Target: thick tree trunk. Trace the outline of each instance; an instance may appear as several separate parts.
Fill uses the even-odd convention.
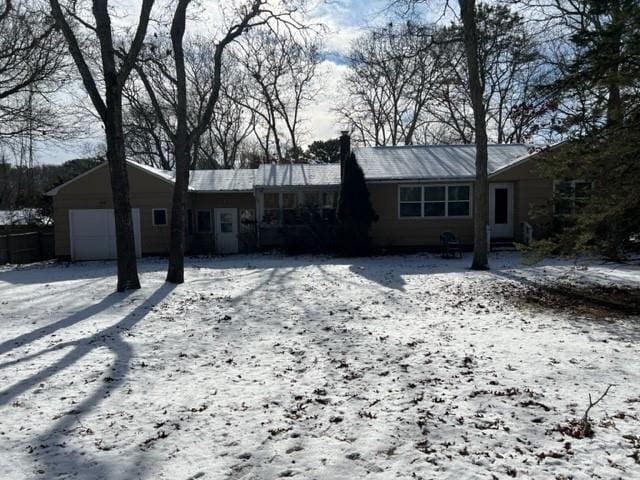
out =
[[[176,150],[176,175],[173,195],[170,235],[170,248],[169,263],[166,281],[171,283],[180,284],[184,282],[185,227],[185,222],[186,202],[188,194],[189,172],[190,160],[188,150],[184,145],[179,154]]]
[[[107,0],[92,0],[92,10],[95,21],[95,34],[100,46],[102,65],[101,75],[105,89],[104,101],[98,90],[95,78],[84,57],[83,50],[60,5],[59,0],[49,0],[52,15],[65,38],[71,55],[81,77],[84,86],[105,127],[108,163],[110,172],[116,232],[118,291],[141,288],[137,271],[134,234],[129,197],[129,191],[122,112],[122,89],[133,67],[144,40],[154,0],[142,0],[140,19],[130,48],[121,62],[117,65],[112,35],[110,18]]]
[[[122,119],[122,105],[118,98],[108,95],[107,100],[107,119],[105,123],[107,144],[107,156],[111,180],[116,232],[117,266],[117,290],[122,291],[141,288],[137,270],[134,233],[130,202],[129,188]]]
[[[474,115],[476,154],[476,179],[474,187],[474,256],[471,268],[475,270],[485,270],[489,268],[488,259],[488,246],[487,229],[489,213],[488,184],[488,157],[486,123],[482,86],[478,62],[478,46],[476,22],[475,0],[459,0],[464,33],[464,42],[468,68],[469,86]]]
[[[171,29],[171,34],[176,70],[176,87],[177,91],[176,114],[176,134],[174,139],[176,176],[174,185],[170,237],[170,253],[168,270],[166,280],[171,283],[179,284],[184,282],[185,224],[185,218],[186,200],[188,193],[191,142],[188,134],[186,70],[184,60],[183,41],[186,19],[186,10],[190,0],[179,0]]]
[[[214,57],[213,82],[210,95],[204,111],[193,128],[189,131],[187,111],[187,86],[183,42],[185,30],[187,8],[192,0],[178,0],[171,27],[171,36],[176,74],[175,78],[176,94],[176,129],[174,135],[168,126],[168,122],[163,122],[163,127],[172,139],[174,146],[176,175],[174,187],[170,233],[170,250],[169,265],[166,280],[172,283],[184,283],[185,226],[185,213],[188,194],[189,174],[192,148],[210,123],[219,94],[221,82],[222,56],[225,47],[232,42],[250,27],[251,20],[261,14],[264,1],[254,0],[240,22],[231,27],[227,34],[216,46]],[[154,104],[157,116],[162,119],[163,111]],[[145,88],[151,93],[151,87],[145,81]]]

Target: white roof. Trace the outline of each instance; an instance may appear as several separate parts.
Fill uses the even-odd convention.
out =
[[[175,171],[171,170],[165,170],[157,168],[130,160],[126,160],[128,164],[136,167],[139,169],[146,171],[159,178],[173,183],[175,178]]]
[[[251,191],[253,188],[254,177],[257,170],[253,169],[237,169],[233,170],[191,170],[190,175],[189,190],[201,192]],[[175,171],[164,170],[127,160],[128,164],[146,172],[160,179],[169,183],[174,183],[175,177]],[[105,166],[106,161],[98,166],[58,186],[46,193],[48,195],[56,195],[60,189],[94,171]]]
[[[189,189],[193,191],[202,192],[242,191],[252,191],[253,189],[255,174],[257,170],[253,169],[229,169],[227,170],[194,170],[190,171],[190,176]]]
[[[367,181],[408,180],[442,180],[471,179],[475,178],[475,145],[426,145],[420,146],[358,147],[353,149]],[[311,165],[307,164],[265,164],[256,169],[204,170],[191,170],[189,190],[195,192],[241,192],[252,191],[254,186],[260,188],[298,186],[340,186],[340,164]],[[489,176],[528,159],[536,150],[532,145],[518,144],[488,145]],[[169,183],[174,183],[175,172],[159,169],[129,161],[129,164]],[[47,192],[48,195],[55,195],[60,189],[105,165],[105,163]]]
[[[336,186],[340,184],[340,164],[334,164],[314,165],[304,164],[271,164],[267,165],[260,165],[257,171],[255,182],[256,187],[312,186]]]
[[[252,191],[256,169],[221,169],[219,170],[190,170],[189,177],[189,190],[199,192]],[[162,170],[149,166],[135,163],[135,165],[150,173],[173,182],[175,178],[175,171]]]
[[[354,147],[354,152],[367,180],[395,180],[475,178],[475,145],[425,145],[423,146],[363,147]],[[488,145],[488,171],[492,174],[515,163],[525,157],[529,156],[532,151],[531,146],[520,144]]]

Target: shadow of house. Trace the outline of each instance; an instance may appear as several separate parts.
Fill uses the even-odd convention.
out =
[[[111,466],[86,457],[84,453],[65,448],[63,452],[57,451],[60,445],[64,445],[64,438],[68,430],[83,416],[90,412],[115,390],[123,384],[130,369],[130,363],[133,353],[130,345],[121,336],[143,320],[151,308],[160,303],[176,286],[164,283],[148,298],[120,321],[92,335],[58,345],[49,351],[56,349],[71,348],[69,352],[53,364],[8,388],[0,392],[0,406],[6,405],[19,395],[66,369],[97,349],[106,348],[116,356],[109,368],[109,382],[103,382],[97,390],[76,405],[74,409],[65,413],[46,431],[33,440],[35,444],[55,445],[56,451],[48,451],[39,458],[42,467],[44,478],[57,478],[61,475],[73,472],[91,472],[91,478],[116,478]],[[98,306],[90,307],[56,323],[50,328],[44,328],[23,336],[23,344],[46,336],[57,330],[89,318],[119,300],[126,298],[127,294],[110,294]],[[143,469],[141,462],[129,463],[129,468]],[[51,460],[58,455],[64,455],[64,462],[55,462]],[[135,475],[131,471],[131,476],[127,475],[120,478],[131,478]],[[47,353],[43,351],[29,357],[33,359],[36,355]],[[123,468],[121,462],[118,466],[119,472]],[[10,347],[15,340],[8,342]]]

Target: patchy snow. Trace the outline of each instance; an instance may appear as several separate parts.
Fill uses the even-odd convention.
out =
[[[607,264],[578,269],[557,260],[533,267],[520,266],[518,254],[493,255],[491,272],[468,271],[469,258],[447,261],[427,255],[395,256],[350,260],[305,256],[256,255],[188,259],[185,285],[174,287],[164,283],[165,261],[150,258],[140,261],[143,289],[127,294],[114,293],[113,263],[51,264],[0,270],[0,470],[2,478],[163,479],[266,479],[282,477],[325,479],[460,478],[640,478],[640,420],[640,322],[634,317],[598,318],[534,309],[510,298],[514,284],[575,276],[607,284],[640,285],[638,267]],[[554,429],[583,414],[590,394],[598,397],[610,383],[615,386],[591,412],[596,436],[575,440]]]

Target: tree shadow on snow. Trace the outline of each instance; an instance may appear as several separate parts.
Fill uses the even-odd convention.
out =
[[[96,391],[82,401],[76,404],[72,410],[64,413],[50,428],[31,442],[36,445],[48,445],[48,449],[41,453],[37,459],[42,467],[42,478],[55,478],[67,474],[85,474],[87,478],[133,478],[138,476],[133,470],[143,471],[145,462],[142,452],[124,468],[120,460],[117,466],[118,472],[132,470],[126,473],[115,473],[116,465],[99,461],[82,451],[76,451],[64,446],[67,433],[81,418],[89,413],[124,383],[130,368],[130,361],[133,355],[132,347],[121,337],[143,319],[152,308],[163,300],[176,286],[164,283],[148,298],[118,322],[92,335],[60,344],[49,350],[71,348],[69,352],[53,364],[8,388],[0,392],[0,406],[6,405],[13,399],[29,389],[62,372],[92,352],[105,347],[116,356],[112,364],[104,366],[109,368],[109,375]],[[126,293],[108,295],[100,304],[90,307],[54,324],[56,328],[52,329],[45,327],[23,337],[24,343],[40,338],[56,330],[88,318],[118,301],[127,297]]]
[[[326,267],[347,267],[350,271],[358,276],[387,288],[404,291],[406,283],[403,277],[414,275],[457,273],[468,272],[471,262],[471,254],[465,254],[462,258],[444,259],[438,254],[381,255],[365,257],[341,257],[326,255],[303,255],[291,256],[283,254],[266,254],[234,255],[222,257],[192,257],[187,260],[187,266],[203,271],[212,271],[232,269],[248,270],[247,272],[268,270],[281,271],[294,270],[307,267],[316,267],[322,270],[325,275],[331,276]],[[500,265],[496,269],[513,268],[512,262],[509,267]],[[212,278],[217,274],[212,273]]]
[[[0,344],[0,355],[7,353],[16,348],[35,342],[60,330],[72,326],[104,311],[126,298],[131,292],[120,293],[116,292],[110,294],[96,304],[92,304],[73,314],[67,317],[50,324],[1,343]],[[4,364],[0,364],[0,368],[4,368]],[[58,344],[57,349],[62,348]]]

